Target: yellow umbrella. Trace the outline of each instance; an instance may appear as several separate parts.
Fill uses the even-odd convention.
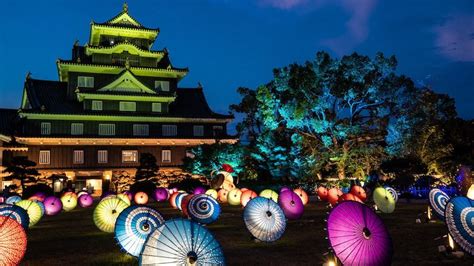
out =
[[[63,205],[63,210],[67,212],[73,210],[77,205],[77,197],[74,195],[76,194],[66,194],[61,197],[61,201]]]
[[[119,214],[129,206],[123,201],[115,197],[116,198],[111,198],[103,200],[98,204],[94,211],[93,216],[93,220],[96,226],[101,230],[105,232],[113,233],[115,228],[115,223]]]
[[[260,192],[259,196],[262,197],[269,199],[272,199],[273,201],[278,203],[278,193],[270,189],[266,189],[261,192]]]
[[[386,189],[382,187],[379,187],[374,190],[373,195],[373,199],[377,207],[381,212],[386,213],[391,213],[394,211],[395,207],[395,200],[390,192],[386,190]]]
[[[214,189],[208,189],[205,193],[205,194],[210,196],[214,198],[215,199],[217,199],[218,195],[218,192]]]
[[[239,188],[235,188],[229,192],[227,197],[229,205],[230,204],[235,206],[240,205],[241,197],[242,193],[240,189]]]
[[[28,200],[22,200],[17,202],[14,204],[24,209],[27,213],[29,217],[29,227],[31,227],[38,223],[42,216],[42,211],[40,205],[34,201]]]

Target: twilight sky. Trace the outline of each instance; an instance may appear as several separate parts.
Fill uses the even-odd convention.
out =
[[[226,113],[229,104],[239,102],[235,88],[242,86],[254,88],[271,80],[273,68],[312,59],[318,50],[325,50],[336,56],[357,52],[373,56],[377,51],[396,56],[399,62],[398,71],[411,77],[419,84],[429,85],[437,92],[447,93],[456,99],[458,114],[465,119],[474,119],[474,1],[470,0],[235,0],[159,0],[153,1],[129,0],[129,13],[147,27],[158,27],[162,30],[155,44],[154,49],[168,48],[174,67],[190,67],[190,74],[180,83],[181,87],[195,86],[199,80],[203,85],[209,102],[214,111]],[[2,22],[0,26],[0,46],[2,53],[0,68],[0,107],[19,108],[23,83],[26,73],[31,70],[33,78],[58,80],[55,62],[57,58],[69,59],[73,43],[77,38],[82,45],[88,41],[90,21],[103,22],[111,18],[121,11],[123,1],[101,0],[62,1],[8,0],[2,2]]]

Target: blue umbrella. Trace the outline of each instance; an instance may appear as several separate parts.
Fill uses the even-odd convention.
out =
[[[184,197],[188,195],[187,193],[181,193],[177,195],[175,199],[175,203],[178,209],[181,210],[181,203]]]
[[[43,203],[43,202],[35,200],[33,201],[36,202],[40,207],[41,211],[41,215],[43,216],[45,212],[45,207]]]
[[[138,257],[149,234],[153,232],[157,227],[164,223],[164,219],[159,212],[146,206],[134,205],[127,208],[121,212],[117,219],[115,226],[115,236],[118,242],[126,252],[133,256]]]
[[[9,204],[0,204],[0,216],[6,216],[12,218],[22,225],[22,226],[25,230],[28,229],[29,225],[29,217],[27,212],[22,208],[18,206]]]
[[[453,197],[446,205],[445,212],[445,222],[448,228],[450,234],[456,243],[464,250],[471,255],[474,255],[474,201],[466,197],[460,197]]]
[[[19,196],[16,195],[8,197],[6,201],[5,202],[5,203],[10,204],[15,204],[17,202],[21,201],[21,197]]]
[[[396,190],[394,188],[390,187],[388,187],[388,186],[384,188],[391,194],[395,201],[396,203],[398,200],[398,194]]]
[[[429,200],[431,207],[434,211],[435,214],[439,219],[444,220],[445,218],[445,211],[446,205],[450,198],[448,195],[439,189],[436,188],[429,191]]]
[[[167,221],[150,234],[140,255],[139,262],[140,265],[155,265],[159,264],[170,265],[225,265],[223,252],[220,245],[211,233],[207,229],[192,221],[183,219],[173,219]]]
[[[221,210],[219,203],[215,200],[212,196],[204,194],[199,194],[192,197],[188,204],[187,209],[188,207],[188,213],[191,219],[199,223],[204,224],[208,224],[213,222],[217,220],[220,214]]]
[[[244,221],[247,228],[254,237],[262,241],[269,242],[278,240],[284,233],[286,226],[286,219],[283,210],[273,200],[261,197],[256,197],[248,202],[244,210]]]

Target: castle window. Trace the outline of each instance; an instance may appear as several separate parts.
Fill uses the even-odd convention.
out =
[[[84,162],[84,151],[82,150],[74,150],[73,153],[73,163],[76,164],[83,164]]]
[[[51,133],[51,123],[47,122],[42,122],[41,125],[41,135],[50,135]]]
[[[133,127],[133,135],[136,136],[148,136],[149,134],[149,125],[143,124],[134,124]]]
[[[177,134],[177,126],[175,125],[162,125],[162,135],[165,136],[176,136]]]
[[[200,125],[194,125],[193,128],[193,135],[196,136],[204,136],[204,126]]]
[[[96,110],[100,111],[103,110],[103,106],[102,101],[92,101],[92,110]]]
[[[136,103],[134,102],[120,102],[120,106],[119,107],[120,111],[134,111],[132,112],[136,111]]]
[[[108,151],[106,150],[98,150],[97,157],[98,155],[98,163],[108,163]]]
[[[114,136],[115,134],[115,124],[99,124],[99,135],[104,136]]]
[[[48,150],[40,150],[39,153],[39,164],[50,164],[50,151]]]
[[[126,163],[129,162],[138,162],[138,151],[134,150],[123,150],[122,153],[122,162]]]
[[[152,103],[152,112],[162,112],[162,104],[160,103]]]
[[[169,81],[155,81],[155,89],[158,90],[168,92],[169,90]]]
[[[71,135],[83,135],[83,124],[81,123],[72,123],[71,126]]]
[[[94,77],[82,76],[78,76],[78,82],[77,80],[78,87],[89,88],[93,88],[94,86]]]
[[[171,150],[162,150],[162,162],[167,163],[171,162]]]
[[[213,136],[215,137],[222,136],[224,132],[224,130],[223,126],[213,126]]]

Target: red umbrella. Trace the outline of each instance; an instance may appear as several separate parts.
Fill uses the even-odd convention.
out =
[[[233,173],[234,171],[232,167],[233,166],[231,166],[228,164],[223,164],[222,167],[223,170],[229,173]]]

